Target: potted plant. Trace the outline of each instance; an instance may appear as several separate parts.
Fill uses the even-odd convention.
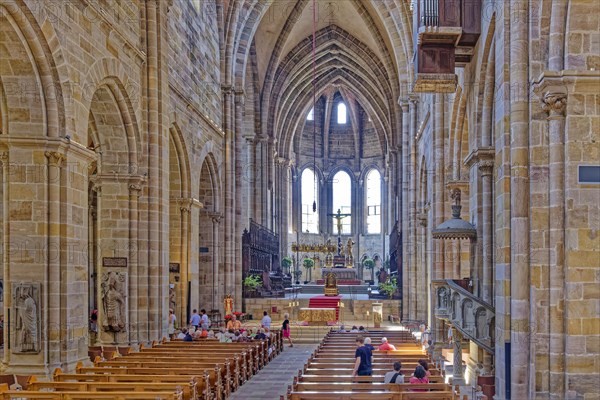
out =
[[[305,280],[304,283],[307,284],[311,279],[311,270],[314,266],[315,263],[313,259],[307,258],[306,257],[303,261],[303,266],[307,271],[308,280]]]
[[[375,264],[374,260],[370,258],[368,258],[363,261],[363,267],[366,269],[371,271],[371,279],[369,280],[369,284],[372,285],[374,284],[373,271]]]
[[[249,275],[244,279],[243,284],[247,291],[249,295],[255,294],[258,289],[258,288],[262,286],[262,281],[260,276],[256,275]]]
[[[394,278],[384,283],[380,283],[379,287],[379,291],[386,294],[389,298],[390,299],[392,299],[398,288],[396,278]]]
[[[287,272],[288,274],[293,263],[293,260],[288,255],[281,260],[281,266],[285,274],[286,270]]]

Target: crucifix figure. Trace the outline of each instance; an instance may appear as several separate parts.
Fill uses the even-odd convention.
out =
[[[343,214],[341,213],[341,209],[338,209],[336,214],[329,214],[329,216],[332,216],[337,221],[338,239],[338,255],[341,255],[341,250],[342,246],[341,242],[342,222],[343,218],[351,216],[351,214]]]

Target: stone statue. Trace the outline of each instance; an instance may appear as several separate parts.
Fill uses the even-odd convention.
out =
[[[33,285],[20,285],[15,288],[16,324],[16,328],[17,334],[15,338],[15,342],[16,352],[25,353],[36,353],[40,351],[38,323],[39,319],[38,310],[38,304],[34,298],[34,289]]]
[[[486,338],[487,336],[486,327],[487,329],[487,313],[485,309],[481,308],[477,310],[476,315],[476,338]]]
[[[445,287],[443,287],[438,290],[438,308],[446,310],[447,309],[448,301],[447,291]]]
[[[353,261],[352,248],[354,243],[351,238],[349,238],[346,245],[346,263],[348,266],[352,266],[353,265]]]
[[[121,332],[125,330],[126,321],[125,300],[126,296],[124,291],[125,273],[119,272],[111,271],[104,274],[102,285],[102,299],[104,314],[104,322],[103,326],[105,331],[117,332]]]
[[[169,308],[173,310],[176,310],[176,293],[175,284],[171,283],[169,286]]]
[[[231,294],[227,294],[225,297],[224,302],[224,314],[227,315],[231,315],[233,312],[234,301],[232,296]]]

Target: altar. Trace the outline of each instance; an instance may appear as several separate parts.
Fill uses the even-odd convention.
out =
[[[326,325],[330,321],[336,321],[336,308],[300,308],[298,315],[300,321],[305,321],[312,324],[322,324]]]
[[[327,275],[330,273],[334,274],[339,285],[341,281],[348,281],[357,279],[357,272],[355,268],[322,268],[322,279],[326,279]]]

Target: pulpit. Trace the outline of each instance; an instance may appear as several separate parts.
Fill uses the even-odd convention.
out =
[[[333,273],[329,272],[331,273],[327,274],[325,288],[325,293],[324,291],[325,296],[338,296],[339,292],[338,292],[336,276]]]

